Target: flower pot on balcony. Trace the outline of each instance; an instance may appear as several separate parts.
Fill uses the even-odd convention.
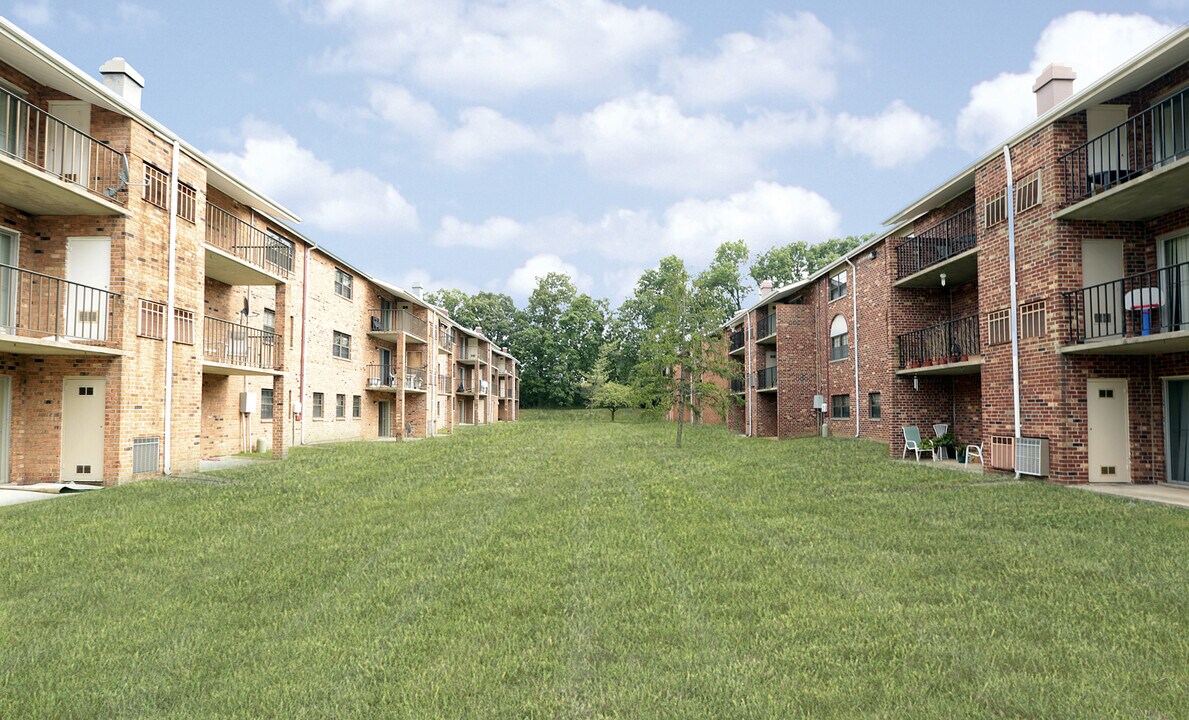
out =
[[[970,359],[969,355],[965,354],[963,354],[959,356],[959,361],[961,362],[965,362],[969,360]]]
[[[933,360],[930,356],[929,358],[925,358],[922,363],[923,367],[928,367],[932,366],[933,362]]]
[[[913,359],[908,362],[908,368],[919,368],[921,365],[921,359]]]
[[[950,362],[955,362],[953,363],[959,362],[962,358],[963,357],[959,354],[955,353],[950,356]]]

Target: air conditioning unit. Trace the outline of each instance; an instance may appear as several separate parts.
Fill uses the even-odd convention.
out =
[[[1019,474],[1044,477],[1049,475],[1049,440],[1045,438],[1020,438],[1015,444],[1015,468]]]
[[[1015,438],[1011,436],[993,436],[991,439],[991,448],[990,467],[994,469],[1003,470],[1015,470]]]

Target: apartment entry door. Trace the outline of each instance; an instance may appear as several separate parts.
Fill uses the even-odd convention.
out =
[[[10,267],[0,267],[0,333],[14,333],[17,324],[16,319],[16,303],[19,281],[19,272],[13,268],[19,268],[19,236],[14,232],[0,228],[0,263]]]
[[[1119,282],[1123,277],[1123,245],[1121,240],[1083,240],[1082,245],[1083,298],[1087,339],[1103,338],[1121,334],[1124,328],[1123,283]]]
[[[107,292],[110,288],[111,264],[111,239],[107,237],[69,237],[67,241],[66,279],[70,284],[65,286],[62,291],[65,301],[63,335],[84,340],[106,340],[108,307],[108,297]]]
[[[1166,481],[1172,483],[1189,484],[1189,379],[1170,379],[1165,382],[1167,457]]]
[[[1087,397],[1088,417],[1088,438],[1089,482],[1112,483],[1131,482],[1129,460],[1130,453],[1128,412],[1127,383],[1126,379],[1097,379],[1088,381]]]
[[[47,128],[46,166],[49,171],[58,175],[65,181],[85,186],[89,185],[89,166],[90,142],[86,134],[90,132],[91,121],[90,104],[82,101],[50,101],[48,104],[49,112],[64,122],[64,125],[51,122]]]
[[[378,404],[378,436],[381,438],[386,438],[391,436],[391,426],[390,401],[380,401]]]
[[[7,376],[0,376],[0,483],[10,483],[10,434],[12,410],[11,393],[11,378]]]
[[[105,428],[105,379],[89,377],[64,378],[63,385],[61,460],[61,481],[102,481],[103,475]]]

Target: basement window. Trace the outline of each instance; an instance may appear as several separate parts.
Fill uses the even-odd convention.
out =
[[[355,419],[361,419],[362,399],[360,395],[354,395],[353,398],[352,417]]]
[[[869,413],[868,418],[872,420],[877,420],[881,419],[881,393],[875,392],[873,393],[869,393]]]
[[[314,392],[312,396],[313,416],[314,419],[322,419],[324,416],[324,394],[320,392]]]
[[[831,398],[831,419],[846,419],[850,418],[850,395],[833,395]]]
[[[346,394],[336,394],[336,419],[346,419]]]
[[[261,421],[272,420],[274,417],[274,390],[271,388],[262,388],[260,391],[260,412],[259,416]]]

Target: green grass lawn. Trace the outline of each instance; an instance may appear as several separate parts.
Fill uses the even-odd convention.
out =
[[[1032,482],[1017,482],[890,463],[884,446],[836,438],[778,442],[739,438],[719,428],[691,428],[683,451],[673,448],[675,426],[637,421],[607,423],[605,413],[526,413],[522,423],[460,430],[450,439],[296,450],[289,461],[224,472],[219,482],[154,481],[0,510],[0,718],[403,717],[453,718],[530,717],[829,717],[1189,718],[1189,513]]]

